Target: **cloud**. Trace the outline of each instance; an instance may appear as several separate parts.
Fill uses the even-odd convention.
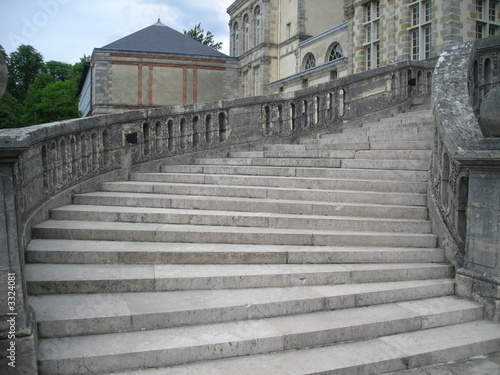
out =
[[[213,0],[209,1],[189,0],[85,0],[0,0],[0,43],[9,54],[21,44],[30,44],[43,54],[45,59],[72,63],[76,62],[84,55],[90,55],[94,48],[98,48],[153,24],[160,18],[163,23],[181,32],[188,30],[200,23],[205,30],[214,33],[216,42],[223,41],[223,53],[229,53],[229,37],[227,8],[234,0]]]

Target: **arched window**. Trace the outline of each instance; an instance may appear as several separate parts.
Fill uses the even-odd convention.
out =
[[[262,40],[261,35],[261,11],[259,6],[258,5],[255,9],[254,15],[255,19],[255,46],[259,45],[260,44]]]
[[[314,55],[312,54],[308,54],[305,59],[304,70],[308,70],[313,68],[316,67],[316,60]]]
[[[343,57],[343,52],[340,44],[338,43],[334,43],[330,49],[328,60],[329,61],[333,61],[339,59]]]

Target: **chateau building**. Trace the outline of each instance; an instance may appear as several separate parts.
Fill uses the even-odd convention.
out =
[[[230,56],[225,55],[159,22],[94,51],[80,87],[80,110],[83,116],[135,109],[213,101],[229,98],[258,96],[273,93],[293,91],[400,61],[437,59],[447,44],[500,35],[500,2],[496,0],[252,0],[237,0],[227,10],[229,16]]]
[[[80,87],[80,110],[83,116],[110,113],[120,111],[171,105],[192,104],[201,102],[212,101],[233,97],[237,79],[237,60],[219,52],[163,24],[158,19],[157,23],[114,42],[103,47],[94,49],[91,60],[84,72]]]
[[[240,96],[250,96],[278,92],[291,91],[368,70],[402,60],[427,60],[436,59],[446,45],[500,34],[500,6],[498,0],[322,0],[237,0],[227,10],[230,16],[231,56],[239,58],[240,74]]]

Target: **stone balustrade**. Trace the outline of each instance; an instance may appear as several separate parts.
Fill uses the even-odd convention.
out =
[[[436,66],[433,89],[433,109],[437,130],[437,134],[431,171],[429,203],[435,229],[449,258],[457,268],[457,294],[476,298],[486,304],[488,317],[499,320],[500,314],[500,140],[483,127],[479,116],[484,99],[489,92],[500,89],[500,38],[496,37],[448,47],[441,56]]]

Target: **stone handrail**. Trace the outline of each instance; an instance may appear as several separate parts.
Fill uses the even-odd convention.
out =
[[[35,347],[35,325],[26,300],[26,282],[24,276],[24,251],[31,238],[31,226],[48,219],[51,208],[70,203],[74,194],[98,189],[101,182],[128,178],[130,172],[136,170],[156,170],[161,163],[184,161],[192,157],[206,155],[225,155],[233,147],[250,149],[265,142],[276,142],[322,131],[341,131],[343,121],[361,119],[368,115],[370,120],[409,108],[412,100],[429,97],[434,64],[423,62],[399,62],[379,69],[343,78],[296,92],[183,106],[165,107],[71,120],[17,129],[0,129],[0,191],[4,205],[0,210],[1,278],[7,280],[8,275],[15,275],[16,293],[16,331],[18,356],[33,362]],[[0,348],[4,353],[8,348],[9,327],[4,324],[9,313],[6,301],[0,302]],[[0,299],[6,299],[8,284],[1,282]],[[27,365],[36,368],[36,362]]]
[[[443,52],[436,65],[432,96],[432,103],[437,135],[433,156],[429,192],[429,205],[435,233],[439,235],[441,244],[445,249],[449,258],[458,269],[457,277],[459,294],[477,297],[487,304],[488,315],[497,319],[499,314],[498,299],[500,268],[500,228],[499,223],[500,195],[500,139],[490,134],[482,125],[479,115],[482,100],[488,92],[500,86],[500,68],[497,63],[500,52],[500,38],[496,37],[450,46]]]

